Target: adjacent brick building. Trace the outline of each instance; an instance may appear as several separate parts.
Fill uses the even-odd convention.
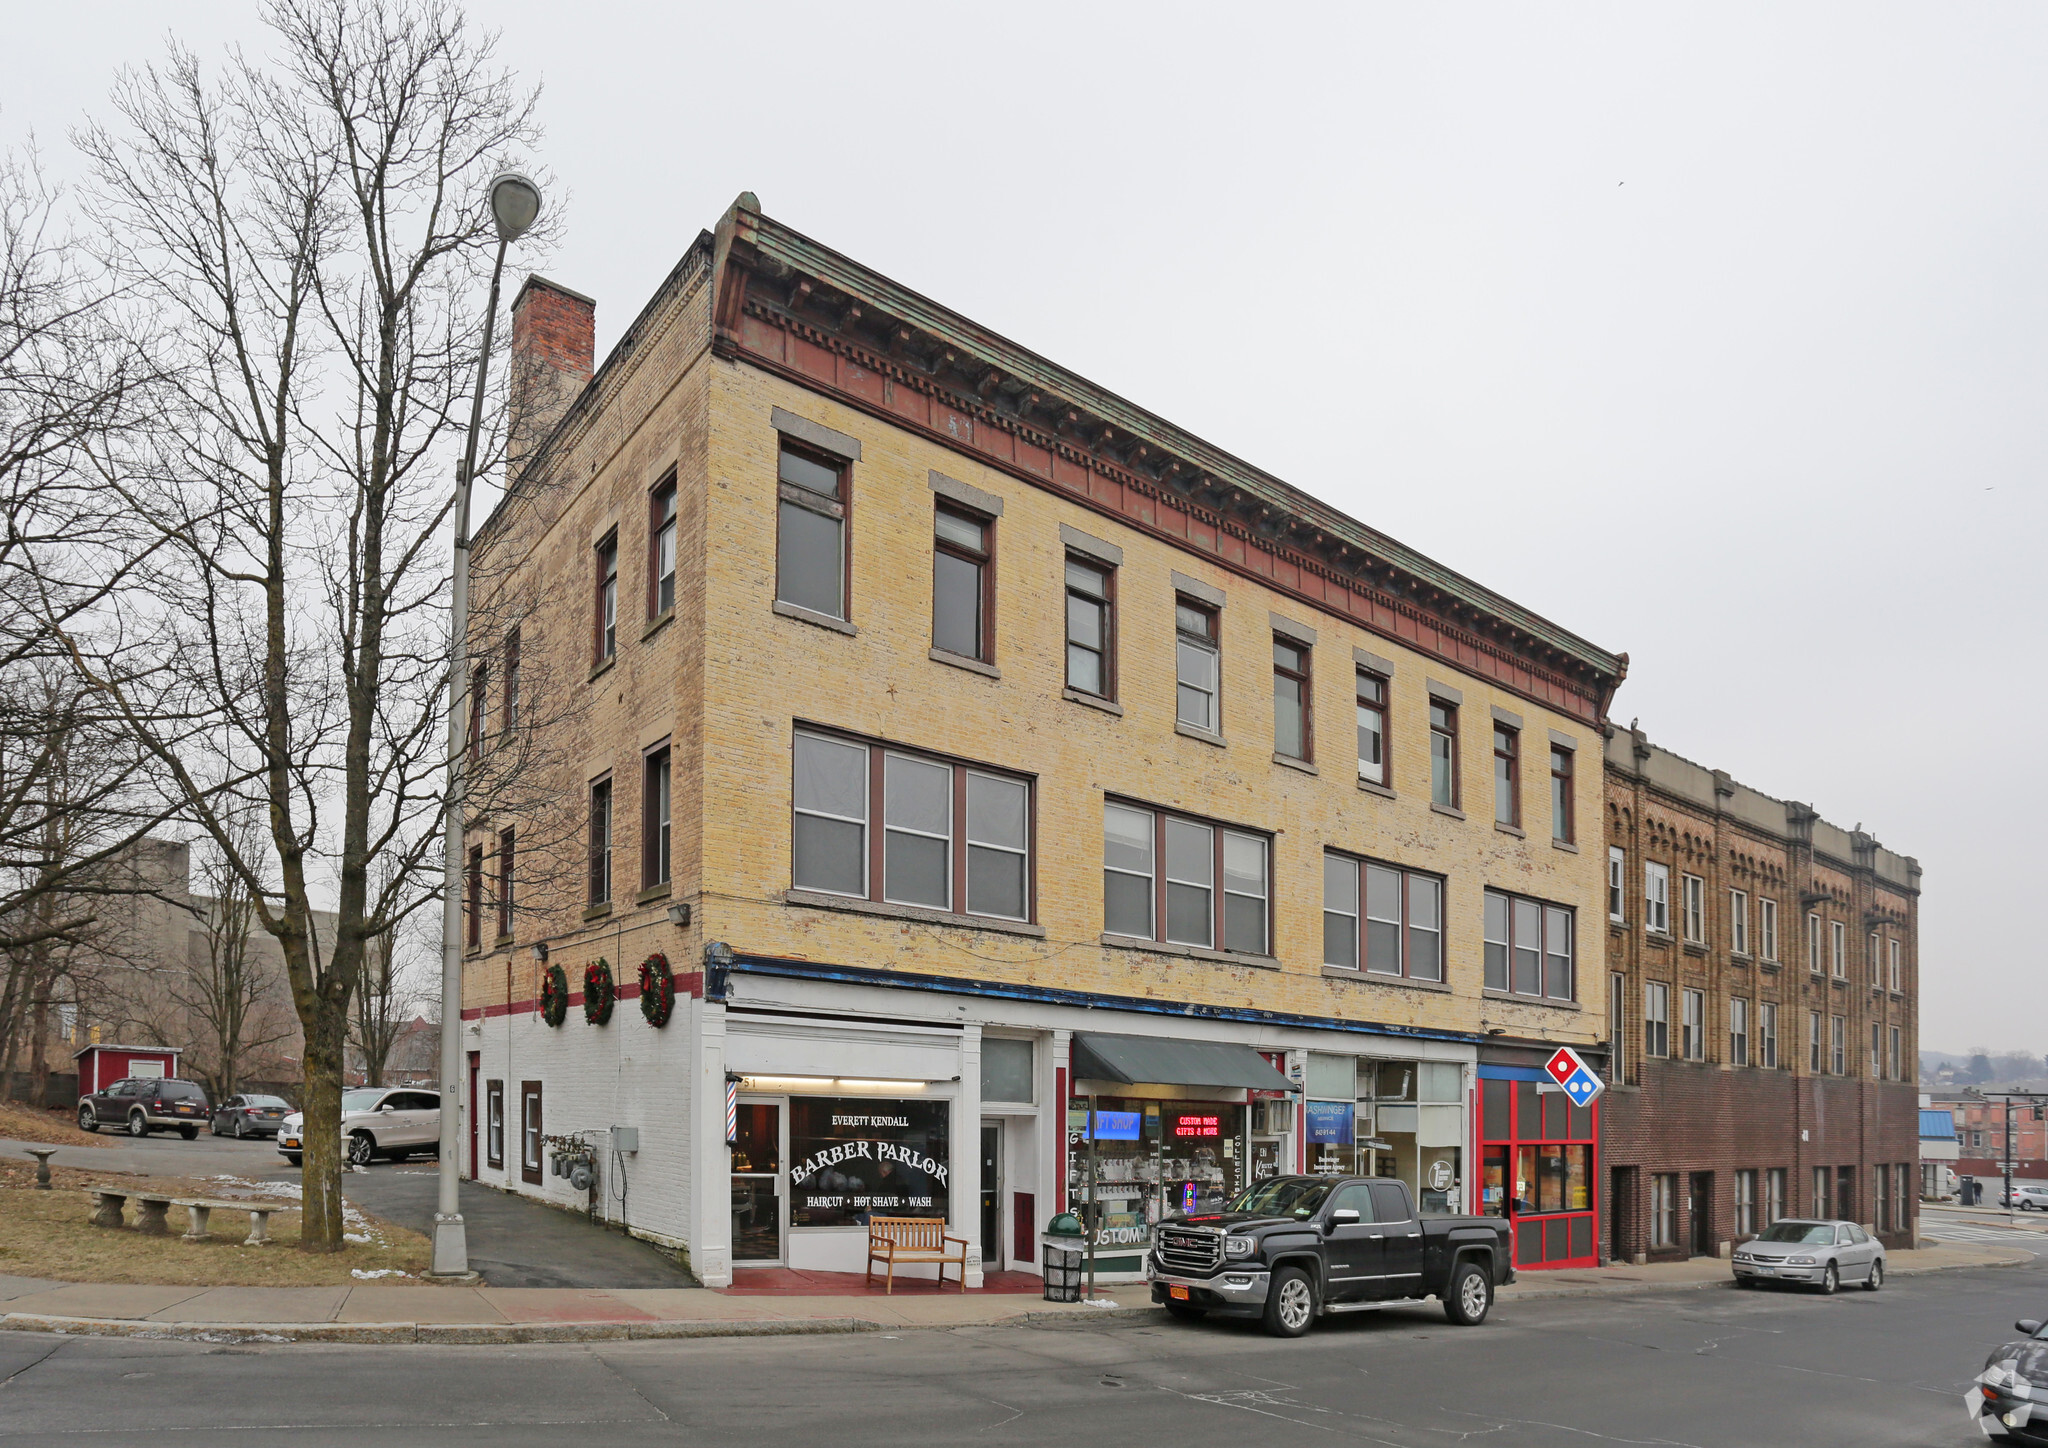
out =
[[[2029,1099],[2013,1099],[2009,1112],[2006,1098],[1968,1091],[1931,1093],[1930,1105],[1951,1112],[1957,1147],[1954,1168],[1958,1173],[1985,1181],[1987,1201],[2001,1191],[2005,1160],[2013,1162],[2012,1174],[2016,1181],[2048,1181],[2048,1122],[2043,1121],[2044,1108]]]
[[[1635,1262],[1720,1253],[1780,1215],[1842,1216],[1867,1224],[1890,1246],[1910,1246],[1918,1187],[1917,1048],[1919,866],[1862,831],[1831,826],[1806,805],[1774,799],[1651,744],[1642,730],[1615,730],[1606,748],[1608,1039],[1615,1043],[1603,1155],[1609,1198],[1607,1256]]]

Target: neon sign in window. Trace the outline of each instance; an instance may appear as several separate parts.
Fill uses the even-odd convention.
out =
[[[1172,1134],[1177,1139],[1216,1138],[1222,1135],[1220,1116],[1201,1114],[1179,1114],[1175,1116]]]

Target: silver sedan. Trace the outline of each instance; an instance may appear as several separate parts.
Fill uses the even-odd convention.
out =
[[[1873,1292],[1882,1287],[1887,1263],[1884,1246],[1857,1224],[1839,1220],[1783,1219],[1767,1227],[1763,1233],[1733,1249],[1732,1272],[1738,1288],[1761,1282],[1791,1282],[1815,1287],[1830,1295],[1845,1283],[1856,1283]]]

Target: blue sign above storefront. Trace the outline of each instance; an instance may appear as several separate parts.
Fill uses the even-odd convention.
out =
[[[1313,1144],[1350,1145],[1354,1138],[1354,1104],[1347,1102],[1310,1101],[1306,1106],[1308,1141]]]

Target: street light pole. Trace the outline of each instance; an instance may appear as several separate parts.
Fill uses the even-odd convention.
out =
[[[462,895],[466,782],[463,744],[467,717],[467,665],[469,508],[502,272],[508,244],[529,229],[540,212],[541,196],[533,181],[508,171],[494,178],[489,187],[490,203],[499,242],[493,268],[465,452],[457,473],[453,517],[453,546],[448,688],[447,774],[444,807],[444,864],[440,1057],[441,1099],[437,1197],[430,1276],[443,1278],[471,1278],[459,1199],[462,1104]]]

